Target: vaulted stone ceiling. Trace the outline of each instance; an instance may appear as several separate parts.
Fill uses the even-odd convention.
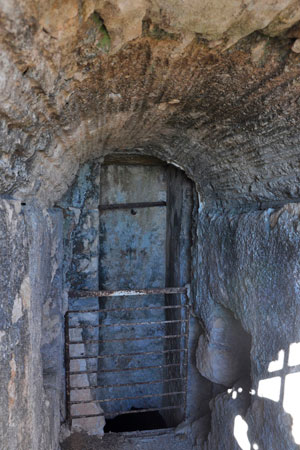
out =
[[[0,96],[1,130],[0,193],[24,199],[36,198],[48,204],[58,200],[71,182],[80,164],[87,160],[115,151],[139,152],[156,156],[179,165],[195,180],[204,201],[235,205],[300,199],[300,54],[300,0],[13,0],[0,0],[1,42]]]

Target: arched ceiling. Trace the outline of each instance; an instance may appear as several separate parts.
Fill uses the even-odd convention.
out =
[[[74,177],[80,164],[91,158],[98,158],[113,151],[136,152],[150,154],[179,165],[195,180],[204,201],[225,205],[257,204],[300,199],[300,144],[299,131],[300,113],[300,1],[282,0],[130,0],[114,0],[14,1],[0,0],[1,59],[0,79],[1,149],[0,172],[0,192],[24,199],[36,198],[49,205],[59,199]]]

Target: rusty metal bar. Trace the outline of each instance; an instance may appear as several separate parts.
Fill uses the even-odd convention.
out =
[[[120,308],[98,309],[78,310],[70,310],[68,311],[69,315],[72,313],[85,313],[104,312],[113,312],[130,311],[134,311],[141,310],[139,311],[146,310],[159,310],[176,309],[185,308],[188,306],[184,305],[171,305],[169,306],[156,306],[136,307]]]
[[[172,288],[163,288],[141,289],[135,289],[113,290],[101,290],[97,291],[91,290],[69,291],[69,297],[72,298],[99,297],[109,297],[132,296],[155,295],[166,294],[164,295],[173,294],[182,294],[186,293],[187,289],[186,287]]]
[[[125,209],[135,209],[139,208],[156,207],[162,207],[166,206],[166,202],[164,201],[157,201],[155,202],[147,202],[129,203],[111,204],[99,205],[99,207],[98,207],[100,211],[108,210]]]
[[[125,323],[127,322],[121,323],[106,324],[94,325],[75,325],[69,326],[69,329],[79,329],[77,328],[84,329],[91,329],[96,328],[111,327],[115,326],[119,327],[125,326],[123,327],[132,326],[141,326],[169,324],[172,323],[179,323],[186,322],[186,320],[182,320],[178,319],[178,320],[157,321],[139,322],[131,322]]]
[[[113,357],[115,358],[124,357],[139,356],[155,354],[163,354],[171,352],[183,352],[188,350],[184,348],[182,349],[171,349],[158,351],[140,352],[133,353],[115,354],[96,355],[80,356],[70,356],[70,360],[91,359],[101,359]]]
[[[70,405],[70,392],[71,388],[70,377],[70,353],[69,342],[70,344],[69,335],[69,327],[68,312],[66,312],[65,317],[65,329],[64,327],[65,335],[65,360],[66,382],[66,420],[69,427],[71,428],[72,424],[72,419]]]
[[[189,309],[187,291],[187,287],[174,288],[163,288],[141,289],[110,291],[70,291],[70,297],[78,298],[99,297],[115,297],[153,295],[184,294],[185,301],[180,304],[159,306],[145,306],[124,308],[120,307],[104,309],[88,309],[68,311],[65,318],[66,322],[66,360],[67,393],[67,416],[71,425],[71,419],[76,419],[101,416],[112,417],[119,415],[163,410],[182,409],[186,416],[187,398],[187,380],[189,320]],[[140,322],[103,323],[96,325],[72,325],[72,314],[130,311],[165,310],[176,310],[181,309],[180,320],[175,320],[145,321],[144,317]],[[145,352],[137,351],[138,352],[86,355],[70,355],[70,345],[112,342],[120,343],[152,340],[171,339],[179,338],[179,342],[176,347],[165,350],[150,350]],[[178,323],[181,331],[177,334],[167,335],[162,333],[161,328],[155,328],[158,333],[154,336],[146,336],[129,338],[93,339],[70,340],[70,329],[95,329],[105,327],[129,327],[157,325],[161,326]],[[153,398],[167,397],[171,399],[171,403],[175,402],[178,395],[182,396],[182,404],[126,411],[115,411],[111,413],[72,415],[72,405],[102,403],[106,404],[131,400]],[[88,367],[84,370],[72,371],[70,366],[72,360],[103,360],[107,358],[115,358],[116,362],[123,358],[148,355],[166,355],[177,352],[179,354],[177,363],[161,364],[168,361],[161,358],[158,365],[103,369]],[[161,370],[161,379],[123,383],[117,383],[102,385],[98,385],[96,380],[96,385],[72,386],[71,382],[76,382],[74,376],[85,374],[95,374],[115,373],[120,374],[131,371],[148,371],[155,369]],[[139,395],[127,397],[117,397],[123,393],[114,390],[119,388],[171,383],[177,383],[173,385],[169,385],[171,392],[155,393],[149,393],[150,388],[146,389]],[[88,389],[113,389],[109,394],[113,396],[109,398],[103,390],[104,399],[80,400],[71,400],[71,391],[87,390]],[[164,379],[164,368],[170,367],[178,368],[172,373],[170,378]],[[139,393],[132,391],[128,394]],[[180,385],[176,384],[180,381]]]
[[[117,384],[105,385],[96,385],[80,386],[76,386],[69,388],[72,390],[79,390],[107,388],[111,388],[116,387],[118,388],[123,387],[127,387],[139,385],[143,385],[165,383],[169,382],[186,380],[186,378],[171,378],[169,379],[164,379],[151,381],[147,381],[130,383]]]
[[[72,375],[83,374],[104,373],[117,372],[133,371],[137,370],[158,369],[168,367],[182,366],[182,364],[178,363],[174,363],[172,364],[158,365],[150,366],[134,367],[130,368],[116,369],[105,369],[94,371],[95,370],[89,371],[90,370],[84,371],[70,371],[69,374]]]
[[[70,401],[71,405],[75,404],[79,404],[100,403],[105,403],[115,401],[120,401],[140,399],[146,398],[161,397],[169,396],[174,395],[178,395],[185,394],[185,391],[176,391],[174,392],[162,393],[154,394],[150,394],[139,396],[122,397],[118,398],[111,398],[100,400],[88,400],[74,401]]]
[[[185,388],[184,409],[184,415],[186,418],[187,400],[187,387],[188,379],[187,381],[188,373],[188,352],[186,352],[184,356],[185,378],[186,376]],[[189,317],[190,311],[188,307],[185,311],[185,332],[185,348],[188,349],[189,331]],[[189,299],[187,292],[186,292],[184,296],[186,303],[186,305],[188,305]],[[182,309],[181,314],[184,313]]]
[[[151,340],[168,339],[180,337],[184,337],[187,335],[183,334],[179,334],[175,335],[171,335],[165,336],[166,335],[160,336],[148,336],[137,338],[126,338],[98,340],[93,340],[93,339],[81,341],[70,341],[69,343],[70,345],[75,344],[97,343],[104,342],[119,342],[132,341]]]
[[[119,415],[128,414],[132,414],[146,412],[157,411],[173,409],[181,409],[183,405],[176,405],[172,406],[168,406],[153,408],[142,409],[126,411],[119,411],[111,413],[105,413],[105,417],[113,417]],[[84,418],[95,417],[100,416],[104,416],[104,413],[97,413],[99,414],[79,415],[73,416],[72,415],[73,419]]]
[[[99,417],[104,416],[104,413],[99,413],[95,414],[81,415],[74,415],[73,414],[72,419],[89,418],[94,417]],[[108,417],[108,414],[105,414],[105,417]]]

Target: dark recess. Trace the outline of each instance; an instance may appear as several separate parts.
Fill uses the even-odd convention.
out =
[[[132,414],[127,414],[119,415],[112,419],[106,419],[106,424],[104,428],[104,433],[113,432],[129,432],[147,430],[162,429],[167,427],[166,423],[158,411],[152,411],[150,412],[144,412]],[[137,408],[131,408],[132,412],[133,410],[137,411]]]

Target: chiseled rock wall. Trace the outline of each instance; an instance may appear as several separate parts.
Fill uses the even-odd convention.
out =
[[[277,210],[272,209],[248,212],[201,210],[198,226],[197,266],[199,270],[195,313],[201,319],[205,333],[198,348],[198,361],[209,361],[209,365],[199,364],[200,371],[214,382],[226,384],[226,389],[211,400],[212,420],[210,433],[205,443],[203,435],[197,443],[207,450],[238,450],[242,447],[272,450],[295,450],[300,443],[298,418],[300,343],[299,254],[299,228],[300,206],[294,203]],[[56,450],[58,446],[58,432],[63,405],[62,316],[64,309],[61,281],[62,216],[57,210],[43,211],[32,206],[22,206],[18,201],[2,200],[0,205],[1,241],[1,271],[0,280],[2,292],[0,342],[2,358],[0,392],[3,406],[1,410],[1,438],[5,448],[12,450]],[[237,369],[227,381],[221,378],[233,366]],[[192,426],[203,427],[200,417]],[[251,352],[247,346],[247,336],[251,336]],[[251,370],[244,362],[251,360]],[[230,341],[236,346],[230,352]],[[192,432],[197,436],[197,428]]]
[[[204,199],[239,203],[281,200],[295,201],[299,196],[299,105],[300,88],[298,59],[300,6],[298,0],[136,0],[131,1],[117,0],[39,0],[0,0],[1,63],[0,68],[0,112],[1,116],[0,193],[12,194],[21,199],[38,198],[47,205],[59,200],[72,182],[81,164],[115,150],[139,150],[178,164],[197,184]]]
[[[58,436],[60,425],[60,412],[63,375],[62,316],[63,308],[61,290],[61,258],[60,254],[61,218],[60,212],[42,211],[33,207],[22,206],[20,202],[9,200],[0,200],[0,209],[1,266],[0,275],[1,304],[0,323],[0,349],[1,353],[0,390],[1,403],[0,424],[1,448],[12,450],[56,450],[58,446]]]
[[[300,307],[299,286],[300,264],[299,258],[300,242],[300,204],[288,204],[279,210],[270,209],[245,213],[202,211],[198,230],[199,238],[199,284],[196,308],[205,325],[207,346],[200,342],[197,358],[210,362],[210,373],[204,362],[198,367],[211,379],[227,386],[226,390],[211,401],[212,417],[211,431],[205,449],[214,450],[227,450],[256,448],[271,450],[299,449],[299,416],[298,412],[300,371]],[[243,361],[241,352],[246,331],[251,337],[251,370],[248,374],[236,372],[234,380],[233,364]],[[231,325],[232,320],[238,321],[245,331],[236,332]],[[228,356],[228,344],[232,339],[234,351]],[[216,338],[221,330],[224,347]],[[229,369],[231,384],[225,379]],[[225,319],[230,313],[235,319]],[[227,321],[228,327],[222,325]]]
[[[187,0],[183,2],[176,0],[64,0],[0,0],[0,117],[0,193],[30,202],[38,199],[45,205],[53,205],[71,185],[80,165],[116,150],[148,154],[179,165],[195,182],[206,207],[250,205],[253,209],[296,201],[300,199],[299,138],[299,94],[300,9],[298,0]],[[199,225],[199,284],[197,310],[208,331],[199,344],[199,354],[205,357],[199,368],[206,376],[228,385],[245,370],[239,364],[225,381],[211,349],[222,355],[216,321],[226,340],[227,369],[234,357],[230,343],[240,326],[252,337],[251,358],[251,397],[245,395],[247,382],[213,401],[212,431],[208,444],[210,449],[235,448],[237,440],[217,440],[236,423],[248,428],[251,442],[268,449],[294,449],[289,433],[291,414],[283,415],[282,410],[292,411],[293,407],[282,393],[278,401],[263,397],[262,392],[270,363],[283,356],[286,370],[290,369],[286,360],[288,351],[294,352],[298,340],[298,208],[292,204],[278,214],[272,210],[247,213],[202,212]],[[53,237],[60,235],[60,220],[56,214],[26,207],[22,215],[20,202],[5,201],[1,202],[1,256],[0,289],[2,297],[0,321],[1,371],[1,431],[8,448],[54,448],[57,440],[59,389],[62,356],[60,315],[63,310],[60,282],[60,243]],[[287,390],[296,391],[290,387],[298,373],[285,375]],[[226,325],[234,324],[235,333],[226,336]]]

